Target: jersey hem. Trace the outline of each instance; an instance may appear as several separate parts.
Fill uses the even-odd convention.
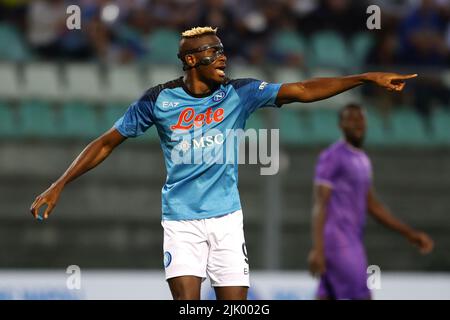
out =
[[[234,212],[239,210],[243,210],[241,206],[237,206],[236,208],[232,208],[224,211],[222,210],[215,212],[208,213],[199,217],[194,217],[186,215],[179,215],[167,214],[171,216],[172,217],[167,217],[163,216],[167,213],[163,213],[162,220],[170,221],[189,220],[198,220],[211,218],[223,216]]]

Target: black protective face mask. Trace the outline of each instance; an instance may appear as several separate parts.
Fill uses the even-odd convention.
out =
[[[224,48],[223,46],[220,42],[219,44],[209,45],[204,45],[199,47],[199,48],[188,50],[181,52],[178,53],[178,57],[183,63],[183,70],[186,70],[198,67],[200,65],[209,65],[215,62],[220,56],[224,54]],[[194,65],[195,66],[190,66],[186,64],[185,59],[184,59],[186,55],[200,52],[205,51],[212,48],[217,50],[216,51],[212,56],[210,56],[204,57],[200,59],[201,60]]]

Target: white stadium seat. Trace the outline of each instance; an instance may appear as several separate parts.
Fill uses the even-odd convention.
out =
[[[158,84],[162,84],[175,79],[183,75],[182,67],[177,65],[151,65],[148,70],[147,75],[146,84],[147,88],[158,85]]]
[[[19,81],[18,71],[16,65],[11,63],[0,63],[0,98],[3,99],[12,99],[12,100],[20,98],[21,94],[21,84]]]
[[[122,101],[127,102],[137,100],[144,92],[150,86],[143,82],[138,69],[134,66],[110,66],[109,69],[108,76],[107,99],[111,101]]]
[[[100,78],[98,66],[94,64],[68,64],[66,67],[66,75],[67,85],[65,95],[68,100],[85,100],[93,102],[97,102],[106,100],[106,92],[103,83]]]
[[[26,98],[37,99],[60,100],[63,95],[63,90],[61,83],[60,73],[56,64],[46,63],[31,63],[33,64],[26,65],[24,71],[24,95]]]
[[[267,79],[267,75],[263,72],[262,72],[260,68],[255,67],[251,67],[240,64],[238,65],[234,65],[231,67],[227,68],[226,73],[227,77],[232,79],[247,78],[252,78],[268,82],[271,80]]]
[[[299,82],[305,80],[305,76],[304,73],[296,68],[289,68],[285,67],[283,68],[274,68],[272,72],[273,78],[273,82],[278,83],[286,83]]]

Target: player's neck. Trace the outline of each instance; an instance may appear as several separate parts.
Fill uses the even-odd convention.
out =
[[[187,72],[183,78],[183,80],[185,87],[188,91],[191,94],[195,96],[204,96],[210,94],[214,91],[215,84],[212,84],[201,80],[196,74]]]
[[[355,151],[361,152],[362,150],[363,152],[363,148],[362,144],[360,145],[356,145],[350,141],[346,139],[344,139],[344,141],[349,148]]]

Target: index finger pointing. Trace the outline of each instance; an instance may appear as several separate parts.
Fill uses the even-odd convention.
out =
[[[410,74],[406,75],[400,76],[397,78],[400,79],[404,80],[414,78],[418,76],[418,74]]]

